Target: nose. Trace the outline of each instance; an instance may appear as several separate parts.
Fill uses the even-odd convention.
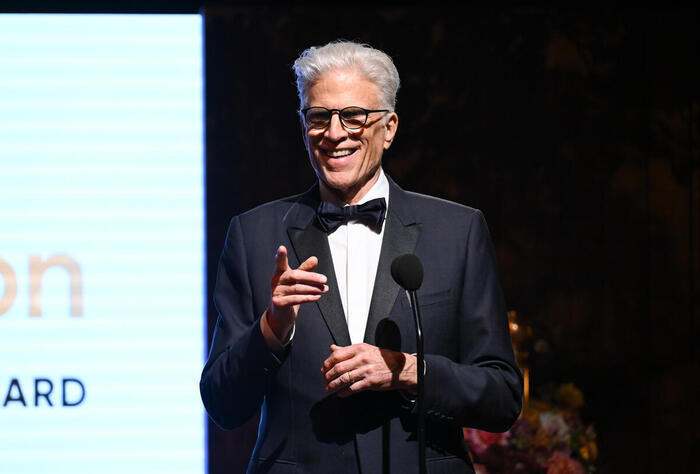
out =
[[[331,116],[329,124],[326,131],[326,135],[329,140],[334,141],[338,141],[344,138],[348,135],[347,130],[343,126],[340,120],[339,112],[334,112]]]

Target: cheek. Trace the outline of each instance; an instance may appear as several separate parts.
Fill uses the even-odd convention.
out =
[[[367,145],[368,154],[372,162],[380,161],[384,148],[384,142],[379,134],[377,134],[372,137],[372,139]]]
[[[307,149],[309,157],[314,161],[318,161],[320,153],[320,151],[318,147],[313,141],[311,141],[307,143]]]

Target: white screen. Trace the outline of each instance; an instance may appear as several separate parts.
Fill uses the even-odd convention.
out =
[[[205,350],[203,107],[202,20],[199,15],[0,15],[0,473],[58,473],[203,472],[205,468],[205,418],[197,388]]]

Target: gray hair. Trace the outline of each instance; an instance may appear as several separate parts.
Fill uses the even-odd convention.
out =
[[[391,58],[385,53],[368,45],[345,40],[337,40],[322,46],[313,46],[305,50],[295,61],[293,66],[296,76],[297,87],[301,108],[307,105],[308,93],[311,86],[325,73],[332,70],[345,69],[354,69],[376,84],[380,91],[380,107],[394,111],[396,104],[396,98],[400,83],[399,74]]]

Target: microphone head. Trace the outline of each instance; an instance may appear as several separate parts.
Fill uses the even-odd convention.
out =
[[[391,267],[391,273],[394,280],[404,289],[410,291],[414,291],[420,288],[423,278],[423,267],[419,258],[413,254],[404,254],[393,260]]]

